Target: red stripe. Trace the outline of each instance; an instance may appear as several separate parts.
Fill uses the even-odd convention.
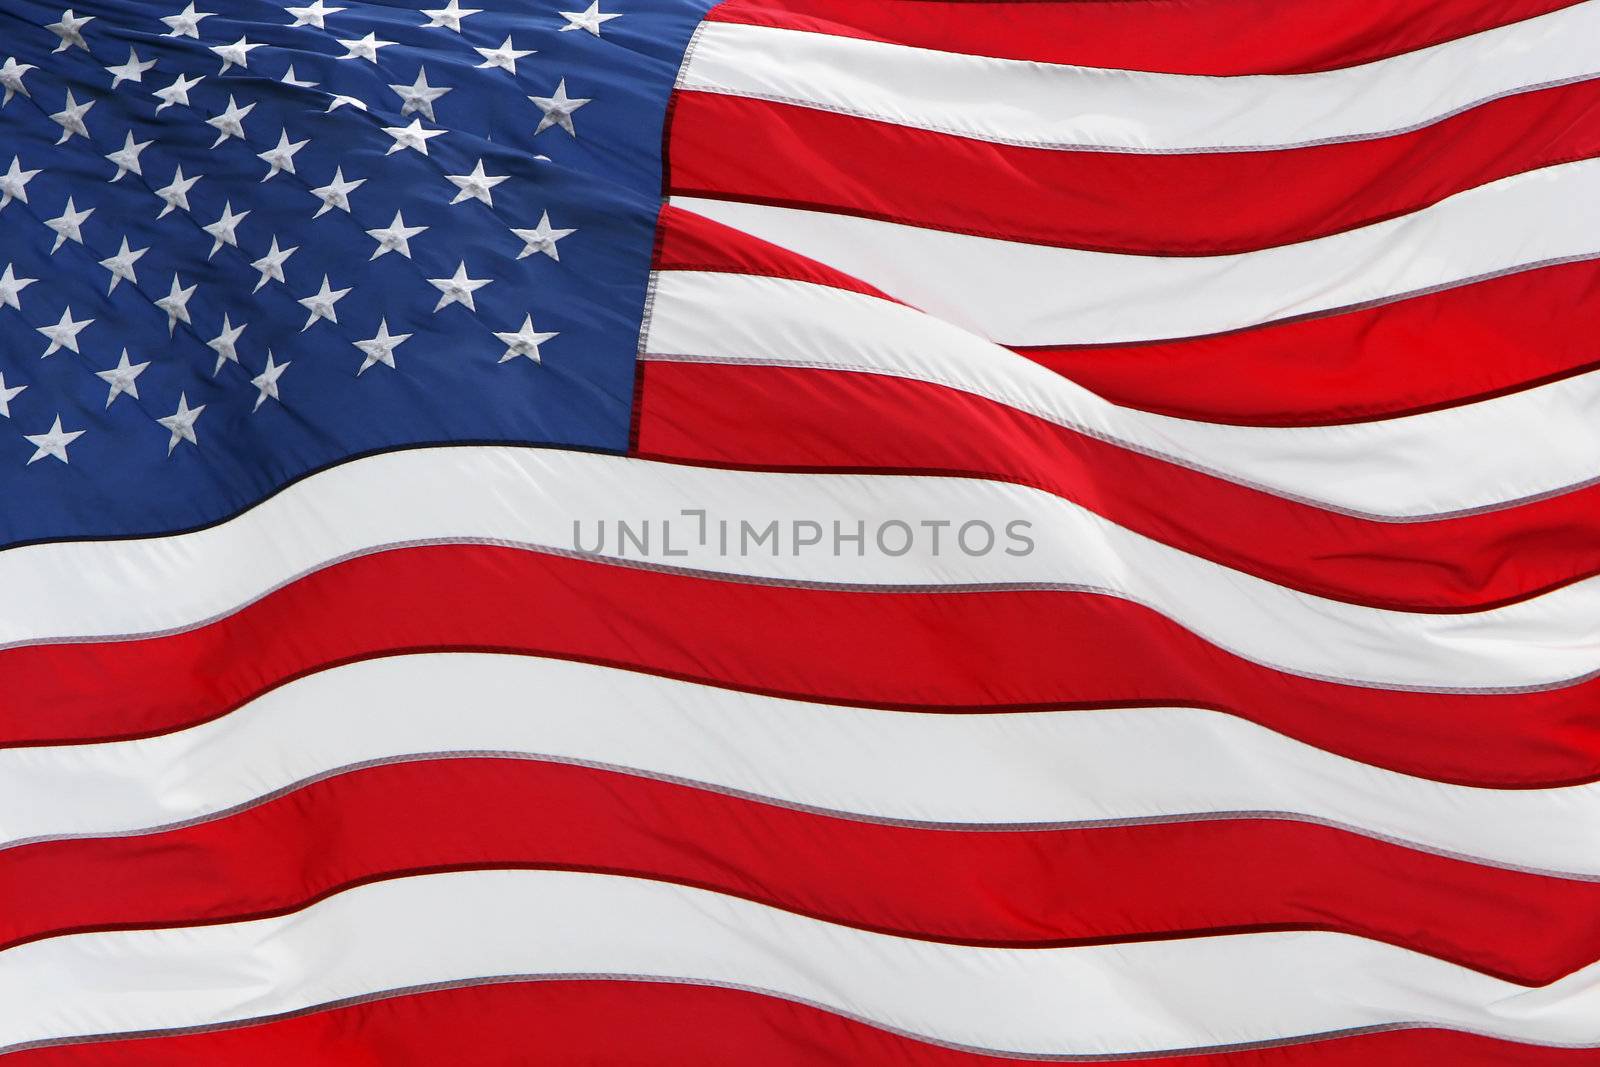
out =
[[[1033,348],[1017,351],[1116,403],[1181,418],[1236,424],[1288,426],[1346,423],[1426,411],[1484,399],[1600,368],[1590,336],[1600,335],[1600,262],[1589,261],[1537,269],[1361,310],[1187,340],[1104,347]],[[740,273],[805,281],[889,299],[859,279],[691,212],[669,207],[662,211],[657,266],[661,269]]]
[[[40,843],[0,852],[0,947],[67,932],[235,921],[287,913],[344,888],[388,877],[445,869],[539,867],[627,874],[711,889],[857,928],[964,944],[1037,947],[1275,929],[1327,929],[1382,940],[1529,985],[1544,985],[1600,956],[1600,883],[1551,878],[1451,860],[1311,823],[1240,819],[1084,829],[996,832],[906,828],[830,817],[617,772],[526,760],[463,758],[386,765],[339,775],[221,820],[153,835]]]
[[[1589,339],[1600,334],[1600,262],[1588,261],[1532,270],[1367,309],[1192,340],[1099,348],[1039,348],[1021,353],[1117,403],[1177,417],[1226,423],[1282,426],[1338,424],[1422,412],[1493,397],[1600,368],[1600,352]]]
[[[1600,680],[1530,693],[1460,695],[1376,690],[1282,674],[1224,652],[1149,609],[1111,597],[1056,591],[889,593],[783,587],[671,574],[497,546],[431,546],[376,553],[321,570],[198,630],[140,640],[25,646],[0,652],[0,743],[104,739],[160,732],[213,718],[283,681],[333,664],[405,650],[530,651],[828,702],[957,712],[1109,705],[1193,705],[1231,711],[1318,747],[1379,766],[1445,781],[1520,788],[1592,780],[1600,770]]]
[[[1153,539],[1269,581],[1328,598],[1397,610],[1459,612],[1511,603],[1600,572],[1600,485],[1510,508],[1433,521],[1386,523],[1334,513],[1247,487],[1099,440],[998,403],[947,387],[884,375],[776,367],[649,362],[640,382],[638,453],[646,457],[731,466],[799,470],[846,469],[991,478],[1042,488]]]
[[[1154,155],[1012,147],[791,105],[705,92],[680,92],[674,104],[670,136],[670,190],[675,193],[829,211],[984,237],[1119,253],[1180,256],[1231,254],[1313,239],[1413,212],[1468,189],[1523,172],[1600,154],[1600,80],[1510,96],[1404,135],[1282,151]]]
[[[314,1067],[437,1067],[442,1064],[500,1067],[600,1065],[611,1067],[1016,1067],[1020,1060],[953,1050],[901,1036],[816,1008],[739,990],[656,982],[579,980],[505,983],[414,994],[223,1031],[36,1049],[8,1058],[17,1067]],[[1454,1067],[1595,1067],[1600,1051],[1535,1047],[1450,1031],[1416,1029],[1385,1032],[1231,1053],[1144,1057],[1128,1061],[1148,1067],[1415,1067],[1429,1063]]]
[[[656,268],[756,275],[802,281],[891,300],[886,294],[854,276],[724,224],[665,203],[658,214],[657,244],[653,264]]]
[[[965,0],[922,0],[912,3],[877,0],[725,0],[708,15],[710,20],[780,27],[963,53],[1048,62],[1204,75],[1289,74],[1351,66],[1403,53],[1571,6],[1576,0],[1237,0],[1204,4],[1185,0],[1018,0],[976,3]]]

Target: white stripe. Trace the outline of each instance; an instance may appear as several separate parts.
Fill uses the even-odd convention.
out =
[[[1012,825],[1093,822],[1243,812],[1282,813],[1497,864],[1600,877],[1600,785],[1534,790],[1494,790],[1443,784],[1374,768],[1318,750],[1229,715],[1185,708],[969,716],[889,712],[776,699],[603,667],[523,657],[459,654],[382,659],[331,669],[271,692],[227,717],[177,733],[130,742],[0,750],[0,845],[41,837],[131,832],[201,818],[352,765],[427,754],[520,753],[631,769],[808,807],[886,820],[942,824]]]
[[[480,871],[407,878],[356,888],[287,917],[208,927],[71,935],[0,952],[0,1046],[53,1037],[198,1025],[256,1017],[387,989],[508,974],[637,974],[751,986],[807,1000],[933,1039],[1018,1052],[1093,1054],[1212,1046],[1419,1020],[1531,1042],[1600,1043],[1600,963],[1535,991],[1385,944],[1329,933],[1271,933],[1067,949],[1009,950],[940,945],[850,929],[696,889],[609,876],[560,872]]]
[[[1142,537],[1049,493],[1008,483],[959,478],[764,473],[711,469],[543,449],[460,447],[399,452],[356,460],[298,483],[232,521],[208,529],[164,538],[28,545],[0,553],[0,588],[7,592],[0,642],[145,634],[193,624],[235,609],[279,584],[352,553],[417,542],[495,540],[570,550],[579,521],[590,549],[599,520],[611,522],[601,556],[634,559],[642,554],[620,539],[614,520],[656,523],[650,562],[765,580],[900,587],[1013,584],[1083,588],[1144,603],[1222,648],[1281,670],[1378,686],[1466,690],[1563,684],[1600,670],[1600,578],[1586,580],[1521,603],[1464,615],[1405,613],[1329,601],[1237,572]],[[731,523],[730,551],[723,552],[715,534],[698,545],[683,511],[699,507]],[[960,550],[954,536],[966,522],[987,522],[994,535],[992,552],[974,556]],[[773,550],[739,545],[740,523],[778,526]],[[848,533],[864,524],[868,546],[833,551],[834,527]],[[794,530],[821,536],[822,546],[796,551]],[[666,555],[660,523],[676,518],[673,555]],[[986,547],[981,527],[968,532],[974,551]],[[1006,531],[1030,531],[1032,550]],[[898,556],[907,537],[921,537],[917,547]],[[942,551],[933,552],[933,530],[943,529]]]
[[[671,203],[828,265],[940,318],[1003,344],[1023,346],[1133,342],[1211,334],[1395,298],[1535,264],[1600,254],[1600,160],[1591,159],[1530,171],[1467,190],[1408,215],[1300,243],[1223,256],[1165,257],[1096,252],[993,239],[826,212],[676,196]]]
[[[1591,373],[1478,403],[1416,415],[1359,424],[1288,428],[1236,426],[1191,421],[1119,407],[1039,364],[917,310],[865,295],[802,282],[728,274],[671,271],[659,273],[647,339],[649,353],[731,363],[812,367],[867,372],[941,384],[1005,404],[1100,438],[1318,506],[1376,518],[1424,517],[1475,509],[1569,488],[1600,476],[1600,373]]]
[[[1600,10],[1585,4],[1361,66],[1310,74],[1215,77],[1090,68],[974,56],[801,31],[715,22],[701,26],[680,87],[795,104],[1006,144],[1162,152],[1284,147],[1386,134],[1429,123],[1489,99],[1561,81],[1592,77],[1600,68],[1591,43],[1600,39]]]
[[[765,580],[880,586],[1063,585],[1108,593],[1149,605],[1220,647],[1289,672],[1387,687],[1471,689],[1561,684],[1600,670],[1600,579],[1587,580],[1521,603],[1465,615],[1413,614],[1335,602],[1275,585],[1146,539],[1049,493],[1012,484],[963,478],[790,474],[719,470],[562,451],[505,447],[465,447],[411,451],[364,458],[306,479],[227,524],[173,537],[23,546],[0,555],[0,587],[7,591],[0,642],[143,634],[191,625],[232,610],[287,580],[353,553],[420,542],[493,540],[570,550],[580,521],[584,547],[593,549],[598,521],[607,520],[609,533],[599,555],[630,560],[644,554],[620,539],[614,520],[656,523],[649,562]],[[704,545],[690,542],[697,524],[682,513],[697,507],[731,523],[728,552],[713,534]],[[959,550],[955,531],[970,521],[988,523],[996,538],[988,555]],[[782,541],[771,549],[739,544],[740,522],[761,528],[775,522]],[[830,535],[836,525],[845,532],[866,524],[868,548],[834,553]],[[823,544],[796,552],[792,532],[815,523]],[[677,519],[672,555],[667,555],[660,523]],[[985,547],[981,528],[968,532],[975,550]],[[907,537],[922,537],[917,548],[898,556]],[[933,529],[943,525],[942,550],[933,551]],[[1032,550],[1006,531],[1027,530]]]

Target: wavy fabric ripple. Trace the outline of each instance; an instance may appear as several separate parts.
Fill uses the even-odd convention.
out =
[[[1021,1062],[1117,1062],[1159,1067],[1600,1067],[1600,348],[1600,0],[1245,0],[1222,6],[1162,0],[731,0],[684,4],[686,45],[661,131],[661,198],[637,347],[627,448],[579,450],[501,436],[347,454],[199,526],[12,545],[0,557],[0,1066],[26,1067],[637,1063],[661,1067],[993,1067]],[[644,15],[619,0],[580,11],[494,11],[668,83],[672,68],[620,30]],[[488,39],[455,3],[423,15],[514,83],[545,94],[538,53]],[[579,269],[585,246],[550,236],[552,208],[521,257]],[[961,538],[975,524],[1013,539],[975,552]],[[345,9],[289,8],[302,30]]]

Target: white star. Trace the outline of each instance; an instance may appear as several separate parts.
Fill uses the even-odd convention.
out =
[[[180,73],[171,85],[154,91],[153,95],[163,102],[155,109],[157,113],[167,107],[177,104],[189,106],[188,92],[202,80],[202,76],[196,76],[191,79]]]
[[[242,36],[239,40],[231,44],[214,46],[210,46],[210,50],[223,60],[223,64],[219,73],[225,73],[232,67],[236,65],[243,69],[248,69],[248,52],[263,46],[258,43],[249,43],[246,37]]]
[[[204,18],[211,17],[213,13],[197,11],[195,4],[191,2],[181,13],[159,19],[169,27],[169,32],[162,35],[168,37],[186,37],[199,39],[198,24]]]
[[[397,84],[388,86],[402,99],[401,117],[418,111],[430,122],[436,122],[433,106],[434,101],[451,91],[451,87],[435,87],[428,84],[425,68],[420,68],[415,82],[411,85]]]
[[[307,139],[297,142],[290,142],[287,136],[286,130],[280,130],[280,140],[275,147],[265,152],[258,153],[258,157],[269,165],[268,173],[260,180],[266,182],[281,172],[296,173],[292,156],[309,143]]]
[[[111,279],[107,295],[114,291],[120,281],[127,280],[136,285],[137,281],[134,265],[148,251],[148,247],[135,250],[130,249],[126,235],[121,240],[120,250],[116,255],[101,260],[98,264],[110,271]]]
[[[53,52],[58,53],[75,46],[88,52],[88,48],[82,36],[82,29],[89,21],[93,21],[94,16],[76,17],[72,9],[67,9],[58,23],[52,24],[46,27],[61,39]]]
[[[108,182],[114,183],[130,172],[142,177],[142,171],[138,156],[153,143],[153,141],[135,142],[131,129],[126,135],[124,146],[120,149],[106,154],[105,158],[116,166],[117,172]]]
[[[461,33],[461,19],[481,12],[481,9],[464,9],[459,6],[459,0],[450,0],[443,9],[423,9],[421,13],[428,17],[429,21],[424,28],[446,28]]]
[[[187,441],[192,444],[198,445],[195,429],[195,423],[207,405],[189,408],[185,392],[180,394],[180,401],[177,409],[172,415],[156,419],[159,424],[170,431],[168,450],[169,457],[180,442]]]
[[[491,189],[505,181],[510,176],[491,176],[484,173],[483,161],[479,158],[472,173],[465,175],[446,175],[447,179],[458,187],[458,193],[450,203],[456,204],[468,199],[475,199],[493,207]]]
[[[6,387],[4,375],[0,373],[0,416],[10,418],[9,402],[29,387],[25,385]]]
[[[96,376],[110,385],[106,405],[107,409],[119,395],[125,394],[135,399],[139,396],[136,383],[137,377],[149,366],[149,362],[130,364],[127,348],[123,348],[121,353],[118,365],[111,369],[95,372]]]
[[[303,333],[321,318],[336,324],[337,320],[335,304],[352,290],[348,289],[332,290],[325,274],[319,292],[308,297],[296,301],[309,311],[308,319],[302,329]]]
[[[3,273],[0,273],[0,307],[10,307],[20,311],[20,291],[39,280],[34,278],[18,277],[14,272],[14,264],[8,263]]]
[[[225,244],[237,248],[238,244],[235,232],[237,225],[250,214],[248,210],[234,215],[231,209],[231,201],[226,201],[223,213],[216,222],[201,227],[206,233],[214,238],[214,244],[207,258],[209,259]]]
[[[225,312],[220,334],[206,343],[217,353],[217,360],[213,373],[214,377],[219,373],[226,362],[238,363],[237,340],[247,325],[243,323],[236,327],[232,326],[229,315]]]
[[[351,106],[363,112],[369,110],[366,102],[358,98],[344,95],[334,95],[324,113],[329,113],[343,106]]]
[[[69,196],[62,215],[53,219],[45,220],[45,224],[57,235],[51,250],[52,255],[69,239],[82,245],[81,226],[96,209],[92,208],[79,212],[75,208],[73,198]]]
[[[375,64],[377,60],[377,52],[380,48],[393,45],[395,42],[378,39],[374,32],[369,32],[365,37],[353,40],[339,39],[338,43],[347,49],[347,54],[336,58],[341,59],[363,59]]]
[[[113,77],[111,88],[114,92],[124,80],[142,83],[142,74],[157,66],[157,60],[141,61],[135,50],[130,47],[129,59],[121,65],[104,67],[109,72]]]
[[[598,0],[594,1],[582,12],[559,12],[569,23],[559,28],[561,32],[584,30],[597,37],[601,37],[601,24],[622,16],[618,14],[607,14],[600,11]]]
[[[230,94],[227,107],[224,113],[204,120],[219,131],[218,136],[211,148],[215,149],[230,137],[245,139],[241,121],[257,106],[254,102],[241,108],[236,105],[233,95]]]
[[[4,99],[0,101],[0,106],[8,104],[17,92],[26,97],[32,96],[23,84],[23,77],[30,71],[37,69],[34,65],[18,63],[14,57],[8,57],[3,65],[0,65],[0,86],[5,88]]]
[[[155,194],[164,202],[164,207],[158,214],[158,219],[164,217],[175,209],[181,209],[186,212],[191,211],[188,199],[189,190],[204,176],[199,174],[185,178],[180,165],[175,168],[174,176],[171,183],[162,188],[155,190]]]
[[[424,155],[428,155],[427,139],[444,134],[445,130],[427,130],[422,128],[420,120],[414,119],[408,127],[385,127],[383,131],[394,139],[394,143],[385,154],[391,154],[404,148],[414,149]]]
[[[388,227],[367,230],[366,232],[378,242],[378,247],[368,259],[373,260],[391,251],[396,251],[410,259],[409,239],[427,230],[426,226],[407,227],[404,222],[401,211],[397,211],[393,221]]]
[[[525,243],[525,247],[519,252],[517,258],[521,259],[533,254],[542,253],[554,260],[559,260],[557,244],[560,240],[577,231],[573,229],[563,229],[551,227],[547,211],[541,213],[541,218],[536,228],[530,229],[519,229],[513,228],[511,232]]]
[[[517,50],[513,45],[511,36],[508,35],[503,44],[497,48],[489,49],[474,46],[474,50],[484,57],[484,61],[476,66],[479,68],[499,68],[516,75],[516,60],[536,53],[536,50]]]
[[[65,309],[59,322],[51,326],[35,327],[36,331],[48,338],[51,343],[40,358],[47,358],[63,347],[74,353],[78,353],[77,334],[94,321],[93,319],[73,320],[70,306]]]
[[[410,338],[412,334],[389,334],[386,318],[381,320],[379,332],[370,339],[352,343],[365,354],[365,359],[357,372],[357,376],[376,363],[381,363],[391,368],[395,368],[394,350],[402,343]]]
[[[496,332],[495,336],[508,347],[498,362],[503,363],[519,357],[525,357],[536,363],[541,362],[540,345],[558,336],[559,332],[542,332],[536,331],[531,321],[531,315],[527,315],[519,331],[511,332]]]
[[[67,89],[64,109],[49,116],[62,127],[63,132],[57,144],[63,144],[75,134],[85,137],[89,136],[85,122],[85,116],[88,110],[94,106],[95,100],[90,100],[80,104],[76,101],[71,89]]]
[[[473,293],[489,283],[491,279],[472,279],[467,274],[463,260],[452,278],[428,279],[429,283],[441,292],[441,296],[434,310],[435,313],[454,303],[460,303],[472,311],[476,311]]]
[[[18,156],[14,156],[8,172],[0,176],[0,210],[15,199],[27,204],[26,184],[39,173],[40,169],[28,170],[21,170]]]
[[[309,7],[286,7],[286,12],[294,17],[295,21],[291,24],[291,28],[296,26],[309,25],[319,29],[325,29],[325,20],[326,16],[347,10],[343,7],[327,7],[323,0],[314,0]]]
[[[22,436],[37,449],[26,463],[29,465],[48,456],[54,457],[66,465],[68,461],[67,447],[86,431],[64,431],[59,413],[55,418],[51,428],[43,434]]]
[[[259,291],[270,279],[285,284],[283,265],[287,259],[299,249],[297,245],[284,250],[279,250],[278,239],[274,236],[271,243],[271,248],[268,254],[252,263],[252,268],[260,272],[261,276],[253,291]]]
[[[564,77],[559,83],[555,93],[549,97],[530,96],[529,98],[544,114],[535,132],[536,135],[553,126],[558,126],[572,136],[576,136],[572,118],[573,113],[590,102],[591,98],[572,98],[568,97]]]
[[[252,378],[251,382],[259,391],[252,411],[258,410],[267,398],[281,400],[277,383],[282,374],[291,366],[293,361],[287,361],[281,364],[275,364],[272,351],[268,349],[266,365],[262,373]]]
[[[170,337],[175,331],[176,324],[180,321],[186,324],[191,324],[191,318],[186,304],[197,290],[197,285],[191,285],[186,289],[181,287],[178,275],[174,274],[168,295],[154,302],[155,306],[167,312]]]
[[[315,88],[321,83],[303,80],[298,80],[295,75],[294,65],[290,64],[280,81],[284,84],[299,88]]]
[[[342,167],[337,167],[336,172],[329,184],[311,190],[312,194],[321,200],[321,205],[313,217],[319,217],[331,208],[339,208],[347,213],[351,211],[348,195],[364,183],[366,178],[348,181],[343,178]]]

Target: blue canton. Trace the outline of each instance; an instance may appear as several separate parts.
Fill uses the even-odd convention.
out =
[[[418,0],[418,7],[347,0],[278,5],[245,0],[99,0],[67,10],[21,0],[0,12],[0,542],[148,534],[203,526],[235,513],[308,473],[358,455],[409,446],[490,441],[621,452],[627,447],[636,353],[661,186],[660,129],[684,47],[710,0],[619,0],[615,3]]]

